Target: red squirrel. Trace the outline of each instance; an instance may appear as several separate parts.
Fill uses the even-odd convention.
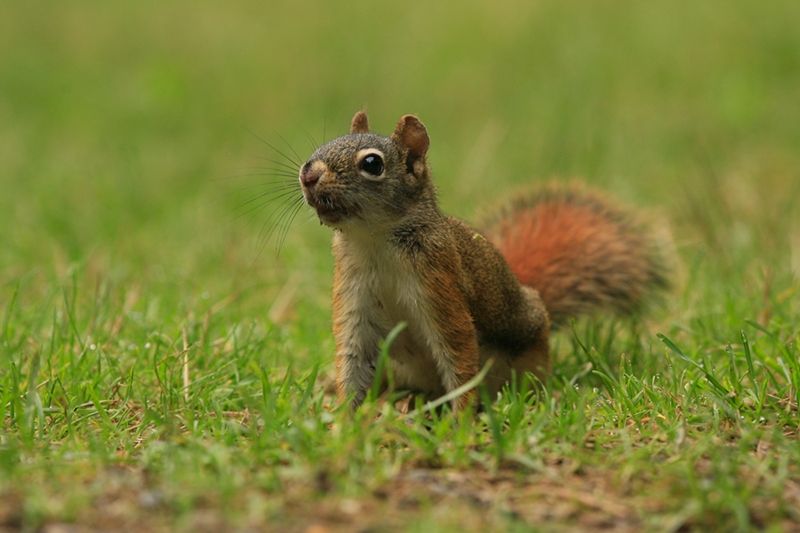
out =
[[[389,365],[395,389],[410,390],[430,401],[453,391],[471,380],[490,359],[493,363],[484,381],[494,395],[513,377],[529,372],[542,379],[550,370],[549,337],[551,326],[595,309],[609,309],[622,313],[636,310],[651,291],[666,286],[666,279],[653,242],[626,213],[617,210],[596,194],[574,187],[550,187],[517,197],[479,230],[440,211],[427,157],[430,141],[426,128],[415,115],[404,115],[389,138],[370,132],[367,115],[362,110],[353,117],[349,133],[318,148],[300,169],[299,178],[304,199],[317,212],[320,222],[334,229],[333,329],[336,342],[337,385],[340,403],[350,400],[352,409],[362,404],[374,383],[382,339],[401,321],[407,324],[389,348]],[[457,412],[474,402],[475,391],[467,391],[451,402]]]

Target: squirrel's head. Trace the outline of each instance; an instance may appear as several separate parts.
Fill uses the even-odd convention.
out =
[[[391,136],[386,137],[370,132],[366,112],[360,111],[352,119],[350,133],[337,138],[318,148],[301,168],[299,177],[305,201],[316,210],[321,222],[336,228],[342,228],[352,221],[363,220],[372,225],[397,220],[422,201],[429,200],[435,196],[426,155],[430,142],[426,129],[416,116],[406,115],[401,118]]]

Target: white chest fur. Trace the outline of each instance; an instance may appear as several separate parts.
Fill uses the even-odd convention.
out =
[[[339,347],[360,360],[362,364],[373,364],[379,352],[379,344],[397,324],[403,322],[407,324],[390,349],[390,364],[395,387],[418,390],[435,395],[443,394],[446,389],[437,369],[437,352],[441,351],[442,342],[436,329],[431,311],[432,307],[417,266],[407,257],[401,254],[384,239],[366,238],[338,233],[334,239],[334,252],[337,258],[338,278],[337,290],[347,297],[341,297],[336,317]]]

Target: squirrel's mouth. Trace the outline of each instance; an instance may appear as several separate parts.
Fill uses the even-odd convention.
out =
[[[344,221],[352,217],[355,213],[356,209],[343,204],[343,203],[334,201],[330,198],[312,194],[305,194],[304,196],[307,204],[314,208],[321,222],[327,225],[333,225]]]

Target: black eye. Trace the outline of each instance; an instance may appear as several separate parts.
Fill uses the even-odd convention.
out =
[[[359,169],[373,176],[378,176],[382,174],[384,170],[384,163],[381,157],[376,154],[369,154],[360,161],[359,165]]]

